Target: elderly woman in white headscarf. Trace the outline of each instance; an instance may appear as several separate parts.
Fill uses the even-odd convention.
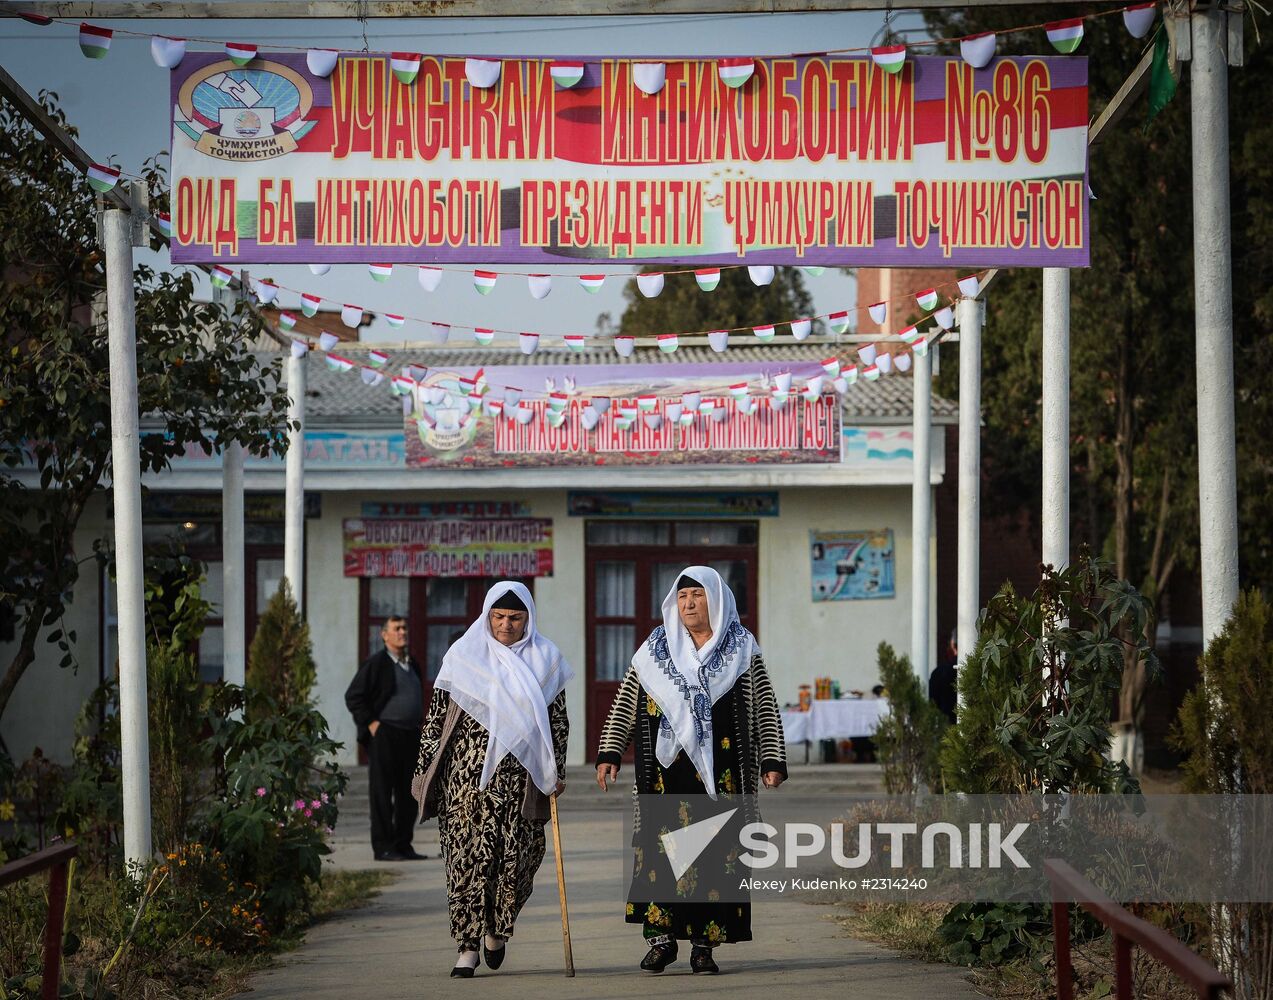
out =
[[[479,947],[489,968],[499,969],[517,916],[532,892],[534,877],[545,855],[544,825],[550,816],[549,797],[561,793],[568,733],[564,690],[573,673],[558,648],[536,630],[535,604],[526,586],[504,580],[490,589],[481,616],[448,650],[441,665],[423,732],[413,789],[423,820],[437,815],[447,879],[451,933],[460,951],[452,976],[470,979],[479,963]]]
[[[617,777],[623,753],[635,741],[635,794],[680,796],[755,795],[759,782],[776,789],[787,777],[783,732],[778,705],[756,641],[739,620],[734,595],[715,570],[704,566],[688,566],[662,602],[663,621],[634,655],[603,728],[597,762],[597,781],[603,790]],[[663,898],[657,851],[643,850],[638,840],[633,886],[655,892],[659,902],[628,901],[625,921],[642,924],[649,951],[639,967],[655,974],[677,959],[677,940],[690,940],[692,972],[719,972],[711,952],[716,945],[751,940],[750,902],[687,901],[679,877]],[[690,801],[678,797],[682,827],[696,821]],[[638,806],[637,827],[642,825]]]

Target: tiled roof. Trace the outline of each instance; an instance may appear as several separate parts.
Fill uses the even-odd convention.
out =
[[[633,357],[623,360],[610,348],[588,349],[578,353],[545,349],[528,356],[516,350],[481,348],[438,348],[411,344],[395,349],[391,344],[342,343],[338,349],[342,356],[364,364],[366,351],[376,347],[391,354],[387,372],[396,375],[404,364],[414,364],[432,367],[556,366],[646,364],[709,364],[722,361],[768,365],[784,361],[817,362],[836,353],[846,360],[854,355],[848,345],[821,343],[777,343],[767,346],[731,346],[723,357],[705,346],[683,345],[672,356],[640,347]],[[338,372],[328,369],[316,352],[311,353],[307,367],[307,417],[317,425],[392,425],[400,420],[401,406],[384,383],[373,388],[363,383],[357,372]],[[890,424],[911,423],[913,393],[911,376],[893,373],[873,383],[860,381],[849,389],[843,400],[845,422]],[[932,395],[933,423],[955,424],[958,411],[954,402]]]

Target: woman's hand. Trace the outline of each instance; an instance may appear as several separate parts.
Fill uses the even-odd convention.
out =
[[[597,767],[597,782],[603,791],[608,791],[608,786],[607,781],[612,782],[617,781],[619,772],[619,765],[615,764],[599,764]]]
[[[559,780],[551,797],[555,798],[559,796],[563,793],[566,786],[564,781]]]
[[[762,780],[764,785],[769,788],[775,789],[779,787],[785,779],[782,773],[777,771],[767,771],[762,776]]]

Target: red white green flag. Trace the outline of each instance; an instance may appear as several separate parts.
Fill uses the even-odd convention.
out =
[[[585,346],[585,336],[578,334],[567,334],[563,336],[564,344],[573,352],[579,352],[583,350]]]
[[[355,367],[355,363],[346,358],[329,353],[326,356],[326,361],[329,368],[334,371],[348,372]]]
[[[228,286],[234,278],[234,273],[231,269],[221,265],[214,265],[210,272],[210,279],[213,286],[217,288],[224,288]]]
[[[582,288],[589,293],[594,294],[600,291],[604,283],[605,278],[605,274],[585,274],[579,276],[579,282]]]
[[[321,297],[306,293],[301,294],[301,309],[304,316],[309,317],[313,317],[319,309],[322,301]]]
[[[110,48],[113,36],[113,29],[106,28],[84,22],[80,25],[79,42],[82,53],[88,58],[101,59],[105,57]]]
[[[162,235],[170,239],[173,233],[173,227],[170,213],[158,212],[154,214],[154,218]]]
[[[830,357],[825,359],[821,363],[822,367],[827,376],[834,379],[838,376],[841,370],[841,360],[837,357]]]
[[[585,67],[583,62],[578,61],[554,60],[550,66],[550,73],[553,80],[558,86],[568,89],[575,86],[582,78]]]
[[[707,292],[713,291],[718,285],[720,280],[720,268],[706,268],[695,270],[695,278],[700,290]]]
[[[393,264],[369,264],[368,268],[370,276],[376,281],[380,283],[387,282],[392,275],[393,268]]]
[[[915,325],[909,325],[898,332],[899,338],[908,345],[912,345],[923,336],[917,329]]]
[[[278,326],[281,331],[286,333],[294,330],[297,324],[297,317],[291,313],[285,312],[280,312],[278,320]]]
[[[391,56],[390,64],[394,76],[402,84],[409,85],[414,82],[418,74],[422,58],[420,53],[394,52]]]
[[[926,311],[930,311],[934,309],[938,303],[939,299],[937,292],[933,289],[927,289],[916,294],[916,301],[920,308]]]
[[[752,76],[754,72],[754,59],[750,57],[729,57],[717,59],[719,78],[728,86],[736,89],[746,83]]]
[[[361,370],[361,376],[363,383],[369,386],[378,386],[384,379],[384,373],[375,370],[364,366]]]
[[[368,359],[373,367],[377,368],[381,367],[387,363],[390,357],[387,353],[377,350],[371,350],[368,355]]]
[[[238,67],[246,66],[257,54],[257,46],[252,44],[229,42],[225,43],[225,51],[228,58]]]
[[[670,354],[675,352],[679,345],[679,337],[677,333],[657,335],[658,347],[661,352]]]
[[[899,72],[903,68],[906,57],[906,47],[903,43],[898,45],[872,47],[870,52],[873,62],[883,70],[890,74]]]
[[[474,270],[474,287],[480,294],[487,295],[495,286],[498,276],[496,272],[481,270]]]
[[[405,323],[405,317],[401,315],[385,313],[385,318],[388,324],[391,329],[399,329],[403,327]]]
[[[775,334],[774,325],[764,325],[753,327],[754,333],[756,338],[763,343],[767,343],[773,340]]]
[[[1082,18],[1072,18],[1049,23],[1044,26],[1049,41],[1060,54],[1072,54],[1079,46],[1082,40],[1084,32],[1084,22]]]
[[[828,317],[828,324],[833,333],[837,334],[841,334],[847,331],[850,325],[848,311],[838,311],[831,313]]]
[[[872,321],[876,324],[882,326],[886,320],[887,312],[887,303],[883,302],[879,302],[868,306],[868,313]]]
[[[89,165],[86,175],[89,185],[94,190],[100,193],[106,193],[114,189],[120,178],[120,169],[109,166],[95,163]]]
[[[494,330],[487,328],[475,328],[473,332],[474,339],[480,346],[488,346],[493,342],[494,336]]]

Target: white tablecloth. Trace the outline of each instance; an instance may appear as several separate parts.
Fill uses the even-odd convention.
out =
[[[870,736],[875,732],[881,718],[889,712],[888,699],[865,699],[815,700],[807,713],[789,709],[781,713],[786,742],[791,743]]]

